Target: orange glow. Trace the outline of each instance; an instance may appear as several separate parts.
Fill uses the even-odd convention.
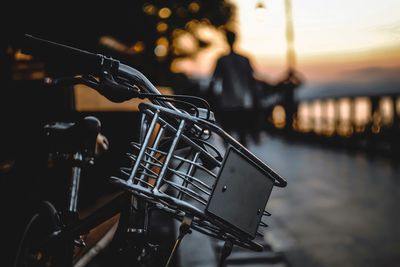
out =
[[[122,103],[115,103],[109,100],[100,94],[96,91],[91,89],[85,85],[80,84],[74,86],[75,107],[78,112],[83,112],[106,111],[138,111],[138,105],[142,102],[148,101],[136,98],[126,101]],[[156,88],[162,93],[165,94],[172,94],[172,88],[168,87],[162,87],[160,86]]]
[[[335,104],[334,100],[329,99],[329,100],[324,101],[323,106],[323,126],[324,130],[323,133],[328,136],[330,136],[334,134],[335,130]]]
[[[400,24],[399,18],[400,2],[395,0],[389,0],[384,3],[372,0],[338,0],[334,1],[307,0],[303,1],[292,1],[296,51],[298,56],[298,68],[307,78],[308,82],[332,80],[348,78],[342,74],[350,71],[372,66],[377,67],[391,67],[400,65],[400,42],[398,31]],[[285,36],[284,1],[232,0],[237,6],[237,23],[240,37],[238,47],[240,51],[252,54],[258,71],[267,77],[278,78],[281,72],[285,70],[286,43]],[[264,3],[268,4],[268,8],[264,8]],[[257,8],[260,4],[262,8]]]
[[[351,103],[350,99],[346,98],[344,98],[339,100],[340,119],[343,121],[350,121],[351,119]]]
[[[322,116],[322,105],[321,101],[317,101],[319,100],[313,102],[313,110],[314,128],[313,130],[317,133],[321,133],[323,129]]]
[[[332,121],[333,121],[335,114],[335,104],[334,100],[330,99],[325,102],[325,108],[326,114],[325,116],[327,120]]]
[[[192,30],[198,26],[199,22],[198,20],[190,20],[190,21],[186,23],[185,28],[189,29],[187,30]]]
[[[200,4],[197,2],[192,2],[190,3],[188,8],[190,12],[195,13],[197,13],[200,9]]]
[[[256,4],[256,10],[259,11],[263,11],[267,8],[266,7],[263,1],[259,0]]]
[[[174,72],[180,72],[192,77],[205,76],[209,76],[213,73],[217,59],[228,51],[228,47],[226,43],[225,38],[222,32],[208,24],[199,22],[196,27],[198,27],[195,31],[196,36],[208,44],[207,48],[199,49],[197,42],[192,34],[182,30],[174,31],[173,34],[174,37],[173,44],[174,53],[178,54],[188,54],[190,57],[176,59],[172,62],[171,69]]]
[[[279,128],[283,128],[285,125],[285,111],[283,107],[279,105],[274,107],[272,114],[273,124],[274,122],[275,127]]]
[[[375,48],[349,52],[333,52],[320,55],[299,55],[299,68],[309,81],[317,82],[324,81],[329,81],[341,79],[351,79],[351,72],[370,67],[388,68],[392,68],[400,66],[400,45],[398,46],[391,46]],[[273,66],[279,66],[279,62],[272,61]],[[261,60],[267,60],[265,58]],[[367,80],[369,77],[365,77]]]
[[[342,0],[325,2],[318,0],[309,0],[305,1],[292,1],[295,32],[295,45],[298,56],[298,69],[306,79],[305,85],[316,83],[344,80],[351,81],[354,72],[367,67],[391,68],[400,66],[400,42],[396,31],[399,25],[398,15],[395,11],[400,9],[400,1],[391,0],[384,5],[376,1],[370,0]],[[249,57],[258,77],[273,82],[280,79],[287,67],[285,57],[286,50],[284,13],[284,1],[265,1],[231,0],[237,7],[237,18],[232,22],[233,28],[238,29],[238,38],[235,49]],[[216,46],[220,34],[215,30],[209,31],[213,37],[207,39],[215,50],[206,50],[212,55],[207,55],[202,51],[188,59],[175,64],[180,71],[192,76],[211,76],[217,57],[226,51],[224,37],[221,43]],[[187,29],[194,32],[199,28],[201,21],[193,20],[186,25]],[[185,16],[190,12],[188,4],[187,9],[183,7],[178,8],[177,16]],[[266,3],[269,8],[255,8],[258,2]],[[361,5],[366,12],[360,12]],[[260,11],[260,16],[256,15]]]
[[[368,97],[358,97],[353,100],[346,98],[336,100],[332,99],[324,100],[317,100],[310,103],[304,102],[299,104],[298,111],[298,128],[300,131],[307,132],[311,130],[315,131],[316,133],[323,134],[327,136],[332,136],[336,131],[339,135],[346,136],[350,136],[354,131],[359,132],[363,132],[372,120],[374,125],[373,129],[376,133],[380,131],[380,126],[382,122],[383,114],[390,112],[389,109],[393,110],[393,106],[390,105],[390,98],[384,99],[381,102],[381,108],[387,111],[382,112],[378,111],[371,118],[371,103]],[[385,115],[391,119],[386,122],[391,122],[393,118],[389,115]]]
[[[169,44],[168,39],[164,37],[161,37],[157,39],[157,45],[161,45],[168,46]]]
[[[173,41],[173,45],[174,53],[177,55],[191,54],[196,52],[198,48],[197,42],[194,37],[193,35],[188,32],[181,30],[174,30],[173,34],[174,36]]]
[[[396,103],[396,105],[397,115],[400,116],[400,97],[398,97]]]
[[[351,135],[353,131],[352,125],[351,108],[351,100],[347,98],[343,98],[343,99],[338,100],[339,110],[340,116],[339,114],[340,122],[337,131],[339,135],[341,135],[347,137]]]
[[[131,50],[135,53],[139,53],[143,52],[145,47],[143,42],[139,41],[137,41],[131,48]]]
[[[381,128],[379,125],[373,125],[372,127],[372,131],[374,134],[378,134],[380,132]]]
[[[381,99],[379,104],[382,117],[382,122],[384,125],[388,125],[392,123],[393,122],[394,112],[393,102],[391,98],[389,97],[385,97]]]
[[[155,55],[158,57],[165,57],[167,55],[168,51],[166,46],[162,45],[157,45],[154,50]]]
[[[382,120],[382,114],[378,111],[377,111],[373,114],[372,119],[373,129],[377,129],[377,127],[380,127]]]
[[[157,31],[161,33],[164,32],[168,29],[168,25],[167,24],[163,22],[159,22],[157,25]]]
[[[145,4],[143,7],[143,11],[148,15],[155,15],[157,13],[157,9],[154,5],[150,4]]]
[[[158,13],[159,17],[163,19],[169,18],[171,15],[171,10],[169,8],[165,7],[163,8],[161,8]]]
[[[168,52],[169,43],[168,39],[164,37],[161,37],[157,39],[156,46],[154,50],[155,55],[158,57],[163,57],[167,56]]]
[[[17,61],[27,61],[32,60],[32,56],[30,55],[24,54],[20,51],[22,50],[18,50],[14,55],[14,59]]]
[[[355,99],[355,115],[354,122],[357,127],[367,124],[371,119],[371,103],[369,99],[365,97],[360,97]]]
[[[298,117],[298,128],[300,131],[307,132],[311,130],[310,125],[311,127],[310,122],[312,118],[310,112],[310,105],[307,103],[300,103],[298,107],[298,113],[297,111]]]
[[[124,52],[130,49],[126,46],[126,45],[115,38],[111,36],[102,36],[99,41],[99,43],[103,45],[118,51],[123,52]]]

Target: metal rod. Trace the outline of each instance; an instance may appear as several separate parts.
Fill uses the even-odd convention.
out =
[[[214,164],[219,167],[222,165],[221,162],[217,161],[210,153],[194,142],[189,138],[185,135],[182,135],[182,139],[188,144],[200,152],[200,153]],[[173,126],[164,120],[165,119],[160,118],[160,123],[167,126],[167,128],[175,132],[178,130]],[[146,112],[151,113],[151,111],[149,110],[145,110]],[[165,111],[164,109],[161,110],[161,106],[160,109],[161,111],[166,112]]]
[[[207,201],[200,195],[192,190],[186,187],[182,187],[182,186],[176,183],[166,180],[164,180],[165,183],[173,187],[177,190],[180,191],[188,196],[204,205],[207,205]]]
[[[165,130],[165,128],[163,125],[159,130],[157,134],[157,136],[153,144],[152,148],[155,149],[158,147],[162,137]],[[150,164],[152,162],[147,161],[146,162],[145,166],[142,166],[146,169],[149,170]],[[150,155],[148,156],[153,157],[155,153],[155,151],[154,150],[151,150]],[[142,174],[139,179],[142,180],[144,180],[146,175]]]
[[[203,182],[196,178],[192,176],[186,174],[182,172],[176,171],[172,169],[169,170],[173,172],[183,180],[181,186],[185,187],[189,184],[193,185],[195,187],[200,190],[204,193],[208,195],[212,194],[210,192],[212,189],[213,188],[209,186]],[[200,185],[206,188],[207,189],[200,187]],[[208,189],[209,191],[205,190]],[[195,182],[197,183],[194,183]]]
[[[72,167],[72,171],[69,190],[68,205],[68,212],[72,213],[76,213],[77,211],[78,198],[80,181],[81,172],[81,168],[79,165],[83,159],[83,157],[81,153],[77,152],[73,155],[73,161],[78,162],[78,166],[74,166]]]
[[[193,183],[193,181],[206,188],[211,191],[212,189],[213,188],[195,177],[176,170],[170,168],[170,170],[183,179],[185,179],[189,181],[187,182]]]
[[[192,164],[208,173],[211,176],[215,178],[218,176],[200,164],[199,163],[195,163],[190,160],[184,158],[177,155],[173,155],[174,159],[180,160],[186,162],[190,164]],[[165,155],[167,155],[167,153],[162,151],[156,150],[158,154],[159,153]],[[161,163],[162,164],[160,161],[153,157],[151,157],[155,160]],[[148,148],[148,149],[152,151],[152,148]],[[149,155],[146,151],[146,155],[148,155],[149,157]],[[137,157],[133,158],[136,159],[136,158]]]
[[[165,176],[166,172],[168,169],[169,164],[172,158],[174,150],[178,143],[183,131],[183,129],[185,125],[185,120],[181,120],[181,121],[175,135],[170,148],[167,155],[162,168],[161,169],[159,174],[159,178],[156,182],[156,188],[159,189],[164,176]]]
[[[185,235],[190,232],[190,228],[192,224],[193,218],[194,217],[185,216],[179,229],[179,234],[177,239],[172,250],[165,266],[165,267],[169,267],[176,252],[176,251]]]
[[[136,160],[135,164],[133,168],[130,176],[128,180],[126,181],[129,183],[133,183],[133,179],[136,174],[137,170],[140,165],[140,161],[141,161],[145,153],[146,148],[151,138],[152,133],[158,120],[159,116],[159,112],[156,111],[153,118],[150,126],[145,137],[145,139],[142,144],[142,146]]]

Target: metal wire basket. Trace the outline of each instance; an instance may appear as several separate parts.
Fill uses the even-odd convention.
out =
[[[141,122],[141,132],[139,141],[132,143],[133,149],[128,154],[132,161],[132,165],[121,169],[122,176],[112,177],[112,181],[136,196],[154,204],[158,208],[166,211],[179,220],[190,215],[192,219],[191,228],[208,235],[223,240],[229,240],[234,244],[254,250],[262,250],[262,246],[253,241],[256,236],[262,234],[258,230],[259,226],[267,226],[262,218],[270,215],[265,209],[269,196],[274,185],[281,187],[286,186],[286,181],[223,130],[214,124],[188,113],[180,112],[149,103],[143,103],[139,105],[142,117]]]

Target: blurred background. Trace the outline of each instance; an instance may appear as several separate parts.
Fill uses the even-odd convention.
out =
[[[17,203],[20,196],[37,199],[41,196],[19,188],[36,164],[35,156],[40,150],[41,129],[45,123],[58,120],[71,121],[89,114],[101,119],[104,133],[111,143],[109,155],[99,161],[106,163],[101,170],[92,169],[90,175],[108,176],[119,166],[127,145],[136,135],[138,119],[137,109],[138,99],[118,104],[112,103],[94,91],[80,86],[73,88],[54,88],[43,83],[45,78],[69,75],[62,62],[51,65],[21,53],[18,41],[19,34],[28,33],[46,39],[113,57],[140,70],[164,93],[196,95],[207,99],[220,117],[219,95],[212,81],[218,58],[230,52],[223,30],[228,29],[238,34],[233,50],[249,59],[253,70],[257,105],[249,116],[256,119],[246,138],[246,146],[280,174],[288,180],[288,188],[273,190],[267,209],[272,213],[263,239],[267,251],[258,254],[244,251],[235,251],[227,265],[259,266],[400,266],[400,170],[399,159],[400,139],[400,1],[346,0],[329,1],[307,0],[279,0],[183,1],[139,0],[86,3],[64,0],[57,2],[37,2],[3,1],[2,30],[0,44],[0,173],[3,196]],[[194,236],[181,249],[181,266],[214,266],[218,257],[212,240]],[[239,125],[230,129],[235,137],[240,130]],[[7,205],[6,212],[14,212],[16,205]],[[105,180],[98,185],[107,188]]]

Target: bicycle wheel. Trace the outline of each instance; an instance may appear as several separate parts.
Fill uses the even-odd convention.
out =
[[[49,238],[60,230],[59,222],[56,210],[52,204],[48,202],[43,202],[38,212],[34,213],[25,228],[18,245],[13,266],[16,267],[33,267],[56,266],[60,266],[60,263],[65,264],[60,258],[60,254],[57,248],[50,246],[48,242]]]

